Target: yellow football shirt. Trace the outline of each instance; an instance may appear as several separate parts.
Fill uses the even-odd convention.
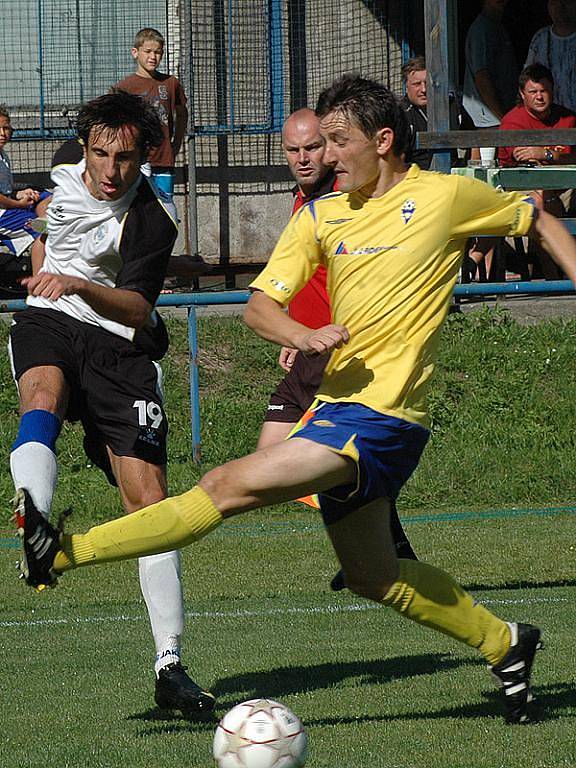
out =
[[[251,285],[284,306],[304,286],[320,263],[327,267],[327,283],[334,323],[348,327],[350,342],[332,354],[317,396],[320,400],[362,403],[378,412],[427,426],[426,392],[434,366],[434,359],[440,330],[446,316],[467,238],[472,235],[524,235],[532,224],[534,207],[522,194],[501,192],[473,179],[422,171],[414,164],[401,182],[379,198],[366,198],[358,193],[332,193],[306,205],[287,225],[267,265]]]

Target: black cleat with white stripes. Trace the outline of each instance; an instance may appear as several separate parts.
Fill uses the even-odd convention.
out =
[[[509,624],[512,637],[510,650],[499,664],[489,667],[492,673],[498,680],[503,690],[506,713],[506,721],[511,724],[524,724],[530,722],[529,703],[534,700],[530,687],[530,679],[532,667],[536,651],[542,647],[541,636],[541,631],[538,627],[527,624]]]
[[[49,586],[55,586],[59,574],[53,569],[54,558],[60,547],[60,531],[50,524],[36,508],[29,493],[26,489],[19,489],[13,501],[13,514],[18,536],[21,540],[23,557],[19,564],[20,573],[26,584],[34,588],[39,592]]]

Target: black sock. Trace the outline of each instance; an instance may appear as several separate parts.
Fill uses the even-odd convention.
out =
[[[399,519],[395,500],[390,503],[390,521],[391,531],[395,546],[398,558],[416,560],[418,559],[408,539]]]

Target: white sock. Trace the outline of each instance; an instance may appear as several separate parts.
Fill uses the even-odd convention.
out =
[[[41,442],[25,442],[10,453],[10,467],[15,489],[26,488],[30,494],[35,506],[47,519],[49,516],[53,497],[57,482],[58,469],[56,456],[52,450]]]
[[[180,577],[180,554],[177,550],[165,553],[139,558],[139,571],[141,590],[146,603],[156,648],[155,672],[156,676],[163,667],[180,661],[180,644],[184,623],[184,613],[182,587]]]

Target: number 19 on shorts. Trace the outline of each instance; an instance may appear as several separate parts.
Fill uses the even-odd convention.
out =
[[[138,412],[138,419],[139,425],[145,427],[150,426],[154,429],[158,429],[163,419],[163,414],[160,405],[153,401],[137,400],[133,402],[133,408],[136,408]]]

